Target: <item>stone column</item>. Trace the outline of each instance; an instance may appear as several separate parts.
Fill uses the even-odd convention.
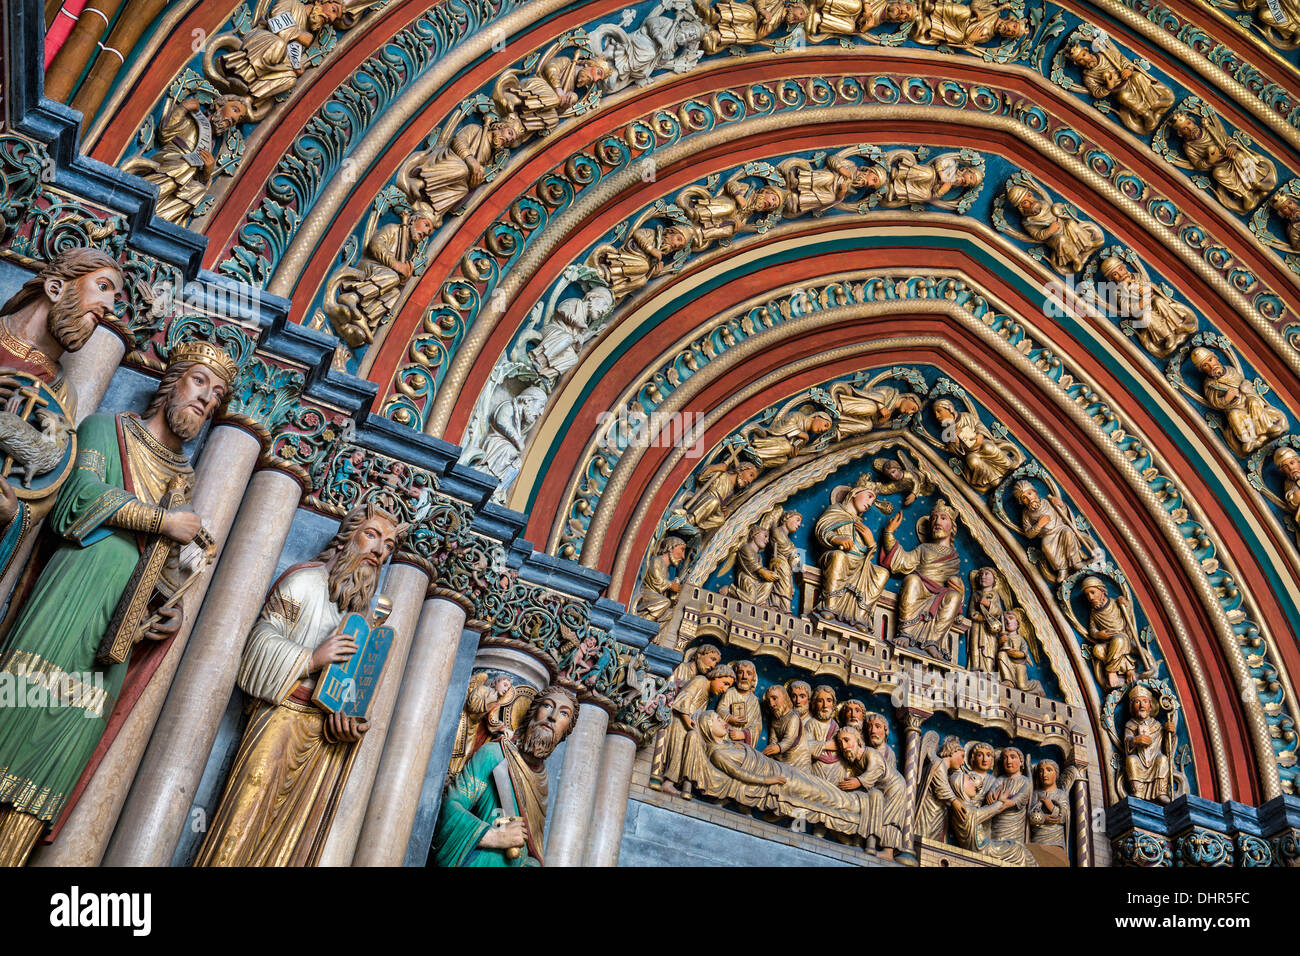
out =
[[[107,326],[99,325],[85,345],[80,350],[64,353],[61,362],[69,381],[75,390],[77,407],[75,418],[78,425],[89,415],[96,412],[125,353],[126,343],[119,334]]]
[[[1085,766],[1080,766],[1078,775],[1072,784],[1070,790],[1073,830],[1076,849],[1076,865],[1080,867],[1089,867],[1093,865],[1091,814],[1091,803]]]
[[[577,721],[566,742],[553,816],[547,823],[545,861],[547,866],[579,866],[583,863],[601,769],[601,760],[609,719],[607,711],[595,704],[582,702]]]
[[[104,858],[105,865],[166,866],[171,861],[224,712],[234,688],[242,648],[260,609],[303,492],[295,476],[269,469],[254,474],[210,587],[208,596],[162,710],[117,827]]]
[[[372,725],[363,738],[343,789],[319,863],[323,866],[349,866],[365,819],[367,805],[392,721],[393,714],[416,627],[419,620],[429,583],[429,573],[417,565],[397,561],[389,571],[382,591],[392,603],[393,611],[387,623],[395,632],[379,682],[373,693],[368,716]]]
[[[586,850],[582,865],[593,867],[613,867],[617,865],[626,816],[633,767],[638,747],[636,740],[622,732],[616,731],[607,734],[605,739]]]
[[[904,773],[906,788],[908,812],[905,817],[902,836],[904,854],[913,855],[915,851],[914,819],[917,802],[917,791],[920,783],[921,759],[921,728],[925,720],[932,716],[931,712],[911,707],[900,707],[898,712],[904,723],[905,731],[905,740]]]
[[[169,690],[214,574],[211,567],[183,598],[184,620],[171,648],[135,704],[54,843],[33,853],[31,866],[94,866],[100,863]],[[209,435],[196,471],[192,505],[217,545],[217,564],[224,559],[232,524],[261,449],[260,441],[241,427],[219,424]]]
[[[368,803],[352,864],[358,866],[399,866],[403,864],[450,679],[467,616],[466,607],[440,596],[426,599],[408,657],[390,727]]]

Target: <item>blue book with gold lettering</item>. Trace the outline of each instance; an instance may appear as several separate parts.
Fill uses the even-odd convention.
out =
[[[358,646],[357,652],[345,663],[333,663],[323,670],[318,678],[312,701],[327,711],[358,717],[366,716],[372,696],[394,636],[393,628],[385,626],[371,628],[363,615],[354,613],[344,620],[340,630],[353,637]]]

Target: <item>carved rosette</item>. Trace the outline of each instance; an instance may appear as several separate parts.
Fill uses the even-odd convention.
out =
[[[1133,829],[1114,840],[1112,845],[1114,865],[1119,866],[1144,867],[1168,867],[1173,865],[1171,847],[1167,838],[1144,830]]]

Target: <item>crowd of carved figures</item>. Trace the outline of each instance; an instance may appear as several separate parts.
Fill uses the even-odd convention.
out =
[[[1139,625],[1129,585],[1043,468],[1027,458],[996,421],[989,426],[964,392],[945,378],[930,384],[918,370],[895,368],[811,388],[743,427],[697,470],[694,487],[683,491],[665,517],[658,545],[646,561],[636,611],[671,627],[687,572],[702,554],[726,555],[717,568],[723,596],[836,625],[980,674],[1022,692],[1044,695],[1044,684],[1032,672],[1045,661],[1025,596],[1017,594],[1007,573],[993,562],[963,569],[958,512],[943,495],[943,487],[957,477],[989,502],[994,514],[1021,537],[1024,548],[1078,634],[1080,652],[1089,663],[1100,696],[1130,716],[1136,712],[1135,688],[1158,678],[1162,666],[1152,653],[1152,631]],[[764,477],[853,442],[877,442],[866,449],[881,449],[851,484],[833,487],[810,532],[819,571],[813,591],[801,586],[811,570],[793,539],[805,516],[779,503],[768,505],[743,528],[730,521],[742,503],[768,485]],[[1144,763],[1134,764],[1130,740],[1116,741],[1116,775],[1127,793],[1143,792],[1167,800],[1174,787],[1175,737],[1159,735],[1142,744]],[[915,546],[907,548],[896,537],[907,512],[915,527]],[[887,592],[894,611],[885,633],[876,633],[883,619],[877,609]],[[942,460],[921,451],[927,444],[947,456],[948,477]],[[708,543],[721,532],[729,535],[721,549]],[[1289,467],[1300,472],[1300,457],[1283,456]],[[1151,782],[1160,757],[1160,788]]]
[[[857,697],[840,700],[834,687],[798,679],[771,683],[759,694],[759,671],[752,659],[723,663],[720,648],[707,642],[689,650],[672,677],[677,689],[668,726],[654,739],[650,787],[687,800],[702,798],[803,827],[846,844],[857,845],[886,860],[915,854],[917,839],[953,845],[1009,866],[1068,865],[1071,806],[1069,793],[1079,768],[1046,758],[1031,767],[1023,750],[973,740],[968,743],[930,731],[917,740],[920,773],[909,782],[890,741],[890,720]],[[1133,718],[1124,732],[1135,777],[1153,782],[1168,769],[1161,752],[1165,726],[1149,727],[1149,692],[1138,687]]]

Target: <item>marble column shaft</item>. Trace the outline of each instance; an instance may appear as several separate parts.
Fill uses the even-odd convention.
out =
[[[235,682],[242,649],[261,607],[301,497],[301,487],[291,475],[273,470],[262,470],[253,476],[211,584],[206,599],[104,859],[106,865],[164,866],[170,864]]]
[[[637,741],[621,733],[609,733],[605,739],[586,850],[583,862],[585,866],[602,867],[613,867],[617,865],[627,812],[630,787],[637,750]]]
[[[566,741],[553,815],[547,824],[545,863],[549,866],[581,866],[584,860],[599,778],[609,716],[604,709],[594,704],[581,702],[577,721]]]
[[[217,566],[225,556],[227,539],[260,451],[260,442],[243,428],[218,424],[209,435],[196,471],[192,505],[218,546],[217,559],[183,599],[184,617],[182,626],[168,652],[130,712],[55,842],[33,854],[32,865],[71,866],[97,866],[102,858],[178,668]]]
[[[903,853],[911,855],[915,852],[914,842],[915,838],[914,827],[918,788],[920,784],[921,760],[921,728],[924,721],[933,714],[911,708],[900,708],[899,713],[903,719],[905,734],[904,774],[908,809],[902,830]]]
[[[388,572],[383,591],[392,603],[393,612],[386,623],[395,632],[380,678],[372,697],[368,714],[370,728],[364,736],[343,789],[319,863],[323,866],[350,866],[365,818],[366,810],[393,716],[414,633],[420,617],[429,583],[428,573],[417,566],[404,563],[394,563]]]
[[[1086,774],[1081,773],[1073,783],[1070,790],[1077,866],[1086,867],[1093,865],[1091,818],[1091,803]]]
[[[444,598],[434,596],[425,602],[407,660],[390,727],[371,792],[352,864],[358,866],[399,866],[403,864],[419,801],[466,619],[466,609]]]

